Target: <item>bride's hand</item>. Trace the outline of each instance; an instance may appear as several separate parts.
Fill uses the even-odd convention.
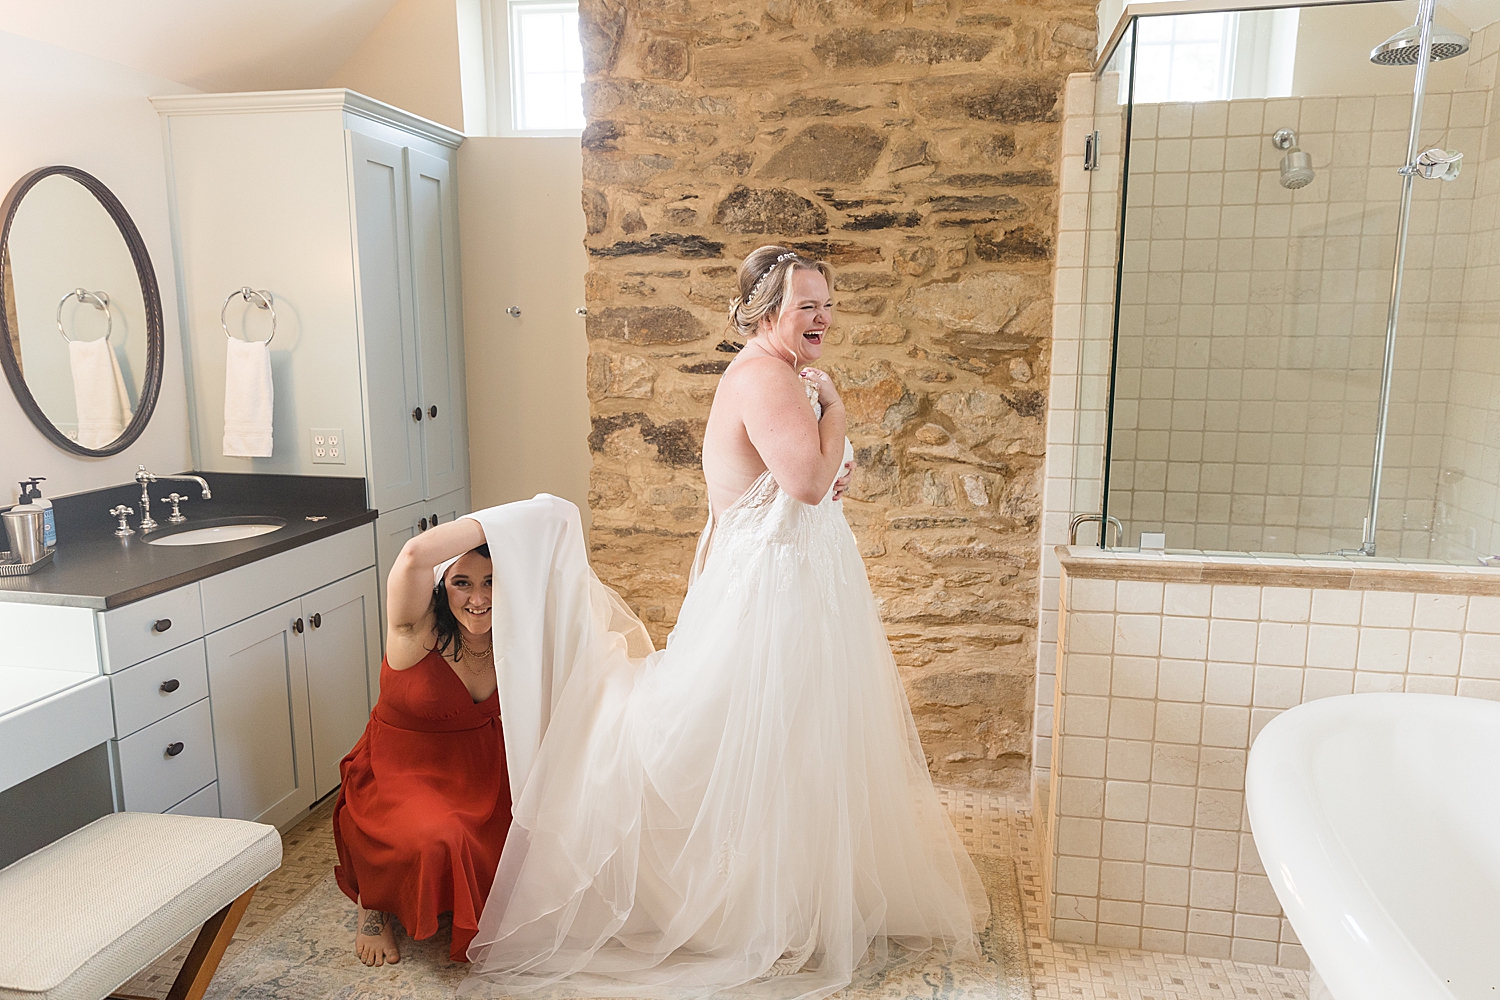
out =
[[[800,370],[800,377],[806,379],[814,384],[818,391],[818,402],[825,410],[835,402],[841,402],[839,395],[831,379],[826,372],[811,367]]]
[[[835,501],[841,500],[849,487],[855,462],[851,460],[844,463],[839,477],[835,480],[831,499]]]

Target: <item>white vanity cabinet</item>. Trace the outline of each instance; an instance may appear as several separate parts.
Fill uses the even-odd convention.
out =
[[[198,469],[365,477],[369,507],[417,526],[437,500],[467,492],[469,480],[455,157],[463,134],[345,89],[262,93],[174,95],[152,99],[162,118],[171,180],[171,208],[192,414],[195,465]],[[273,294],[278,324],[271,349],[276,408],[272,457],[249,460],[222,456],[225,336],[220,320],[226,297],[246,286]],[[227,306],[226,321],[234,335],[263,340],[270,332],[269,315],[237,296]],[[392,564],[400,545],[382,532],[377,542],[381,566]],[[342,432],[340,455],[329,454],[326,431]],[[317,432],[325,432],[324,454],[317,454]]]
[[[115,738],[110,742],[118,808],[132,811],[175,812],[254,820],[284,827],[339,785],[339,762],[363,733],[376,694],[381,653],[373,530],[367,524],[98,615],[99,641],[113,705]]]

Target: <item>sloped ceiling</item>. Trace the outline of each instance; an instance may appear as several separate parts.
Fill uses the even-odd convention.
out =
[[[396,0],[0,0],[0,29],[113,62],[211,93],[322,87],[395,4]]]

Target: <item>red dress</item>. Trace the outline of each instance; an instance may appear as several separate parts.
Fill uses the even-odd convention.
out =
[[[339,862],[334,874],[344,893],[367,908],[393,913],[414,939],[427,939],[437,931],[439,913],[453,911],[451,959],[463,962],[493,881],[511,819],[511,805],[497,692],[477,704],[447,661],[436,650],[408,670],[396,671],[382,662],[379,698],[363,735],[341,764],[342,785],[334,808],[333,827]]]

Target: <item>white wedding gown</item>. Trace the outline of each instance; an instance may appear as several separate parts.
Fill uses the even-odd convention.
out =
[[[848,984],[857,969],[884,962],[887,943],[972,957],[989,908],[977,875],[936,795],[854,537],[836,501],[810,506],[789,497],[767,473],[704,529],[687,598],[665,649],[651,653],[639,622],[591,575],[580,538],[551,560],[552,587],[574,597],[545,600],[548,615],[572,614],[573,622],[548,622],[550,644],[571,633],[542,735],[520,790],[499,870],[468,956],[473,964],[461,995],[801,998],[825,997]],[[506,555],[491,534],[499,605]],[[498,650],[506,645],[503,614],[494,623]]]

